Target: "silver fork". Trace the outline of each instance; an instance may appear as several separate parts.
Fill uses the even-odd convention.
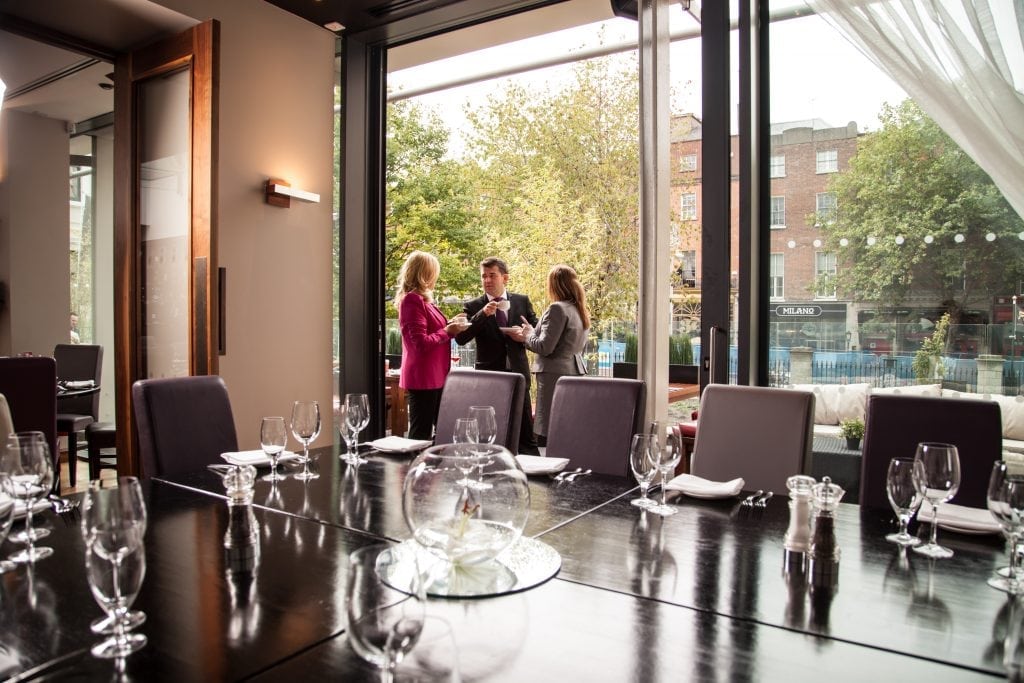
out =
[[[772,491],[768,491],[765,495],[754,503],[755,507],[762,509],[766,508],[768,502],[774,495]]]
[[[588,469],[583,471],[578,471],[571,474],[565,478],[565,481],[570,482],[574,481],[580,477],[586,476],[592,473],[592,469]]]
[[[61,497],[55,494],[50,494],[48,498],[54,511],[62,518],[66,525],[70,525],[77,521],[80,501]]]
[[[759,489],[755,493],[748,496],[743,500],[740,506],[749,508],[754,506],[755,501],[761,497],[764,493],[764,491]]]
[[[582,472],[582,467],[579,467],[572,471],[564,471],[558,474],[553,477],[554,480],[559,482],[568,480],[569,478]]]

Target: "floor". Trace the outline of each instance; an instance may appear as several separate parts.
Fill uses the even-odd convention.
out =
[[[80,459],[77,464],[76,469],[76,487],[71,487],[69,483],[68,467],[66,457],[66,452],[62,452],[60,467],[60,491],[62,495],[67,495],[75,493],[84,492],[88,485],[88,461]],[[116,470],[109,468],[104,468],[100,470],[101,479],[108,480],[114,480],[117,476]]]

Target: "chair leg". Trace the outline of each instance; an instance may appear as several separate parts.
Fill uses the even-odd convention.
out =
[[[68,473],[70,486],[74,487],[76,482],[77,448],[77,432],[69,431],[67,435]]]

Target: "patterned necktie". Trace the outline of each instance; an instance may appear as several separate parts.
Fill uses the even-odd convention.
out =
[[[503,296],[495,299],[495,301],[499,303],[499,307],[495,312],[496,320],[500,328],[508,326],[508,318],[506,313],[500,306],[500,305],[504,300]]]

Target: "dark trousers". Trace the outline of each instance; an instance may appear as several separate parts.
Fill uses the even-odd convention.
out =
[[[408,389],[406,393],[409,415],[409,431],[408,438],[419,440],[432,440],[438,414],[442,388],[425,390],[416,390]]]

